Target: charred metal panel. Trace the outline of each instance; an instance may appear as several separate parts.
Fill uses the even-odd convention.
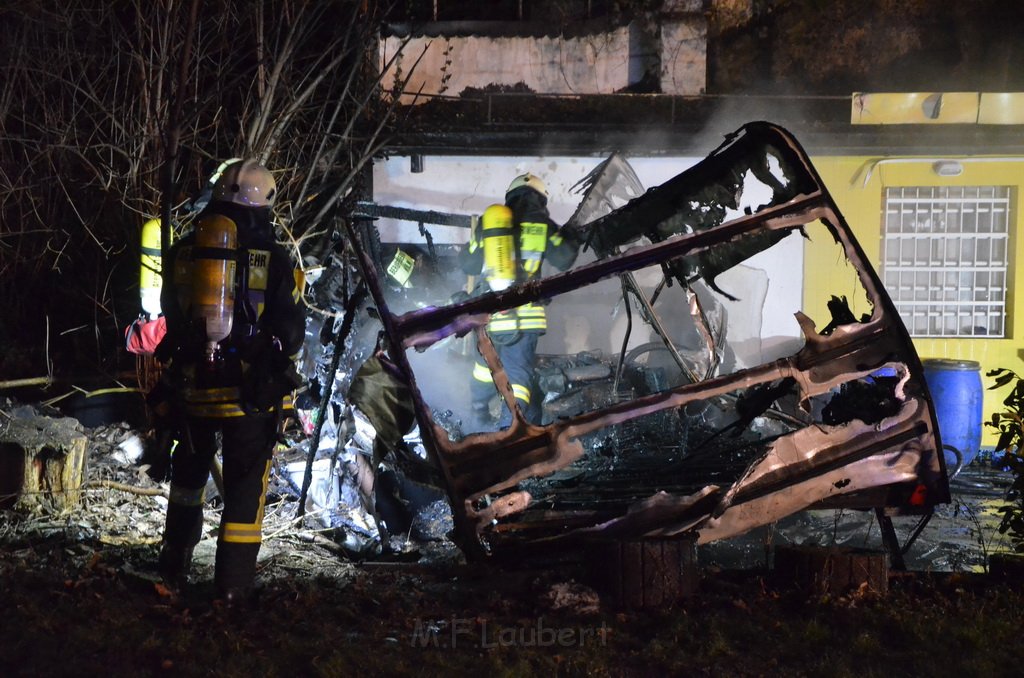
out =
[[[454,304],[433,306],[398,316],[390,313],[376,278],[369,280],[395,362],[410,382],[423,440],[443,473],[461,545],[470,556],[578,540],[689,534],[704,542],[731,537],[809,507],[841,506],[921,514],[950,498],[933,409],[917,354],[887,293],[800,145],[787,131],[767,123],[751,123],[738,130],[701,163],[594,220],[600,210],[580,209],[591,221],[574,225],[598,259],[569,271]],[[808,231],[833,242],[853,268],[872,313],[857,319],[840,297],[829,303],[832,318],[812,318],[796,308],[803,345],[791,354],[730,372],[721,364],[725,334],[702,299],[706,286],[728,300],[744,293],[739,289],[718,290],[718,276],[788,237],[808,237]],[[613,276],[623,281],[624,296],[636,296],[642,317],[663,340],[672,360],[657,368],[615,356],[564,356],[547,367],[547,411],[540,423],[529,423],[517,408],[511,387],[483,326],[492,312],[565,295]],[[491,368],[497,392],[515,416],[507,430],[475,432],[439,419],[437,398],[428,403],[411,358],[444,340],[475,332],[479,353]],[[692,317],[699,346],[679,348],[661,327],[658,307]],[[633,274],[659,266],[665,279],[652,296],[640,289]],[[755,184],[765,199],[742,210],[741,194]]]

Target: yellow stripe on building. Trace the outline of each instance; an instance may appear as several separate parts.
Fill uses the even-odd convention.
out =
[[[917,93],[853,93],[851,105],[851,124],[857,125],[918,124],[976,124],[979,120],[979,102],[981,95],[977,92],[919,92]]]
[[[1019,125],[1024,124],[1024,92],[1016,92],[1012,93],[981,93],[978,120],[978,124],[1005,125]]]

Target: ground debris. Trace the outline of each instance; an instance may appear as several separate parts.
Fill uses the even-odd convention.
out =
[[[560,582],[551,586],[541,599],[553,610],[559,610],[570,611],[582,615],[596,614],[600,612],[601,601],[598,593],[589,587],[571,580],[566,582]]]
[[[60,567],[70,571],[94,568],[97,558],[110,559],[112,568],[130,580],[156,581],[156,554],[162,539],[169,483],[154,481],[138,463],[145,443],[143,434],[124,423],[81,429],[86,439],[85,479],[79,504],[59,511],[43,504],[0,512],[0,550],[5,564],[32,562],[34,567]],[[311,532],[295,515],[296,501],[289,495],[271,495],[264,522],[264,542],[259,563],[261,579],[269,579],[284,571],[305,576],[336,574],[351,566],[343,560],[344,552],[328,535]],[[220,519],[219,498],[211,480],[204,518],[203,538],[197,549],[193,571],[195,582],[212,581],[216,536]],[[37,415],[36,409],[25,406],[22,413]]]

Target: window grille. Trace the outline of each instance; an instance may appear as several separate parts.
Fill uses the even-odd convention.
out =
[[[883,252],[883,280],[912,337],[954,337],[973,336],[1004,337],[1006,333],[1006,299],[1011,213],[1011,188],[1004,186],[963,186],[959,187],[909,187],[887,188],[884,201]]]

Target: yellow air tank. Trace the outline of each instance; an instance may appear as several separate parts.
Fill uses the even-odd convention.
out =
[[[206,341],[205,355],[208,362],[214,362],[217,357],[219,342],[227,338],[232,330],[236,268],[237,228],[232,220],[220,215],[211,215],[201,220],[196,228],[191,285],[192,302],[191,307],[192,318],[205,327]]]
[[[155,318],[161,314],[160,297],[162,285],[161,240],[161,221],[157,219],[150,219],[143,225],[141,233],[140,296],[141,307],[144,313],[148,314],[150,318]]]
[[[513,215],[511,209],[504,205],[495,204],[488,207],[482,215],[482,245],[484,252],[484,271],[488,284],[493,291],[500,291],[509,287],[516,280],[516,262],[513,221]]]

